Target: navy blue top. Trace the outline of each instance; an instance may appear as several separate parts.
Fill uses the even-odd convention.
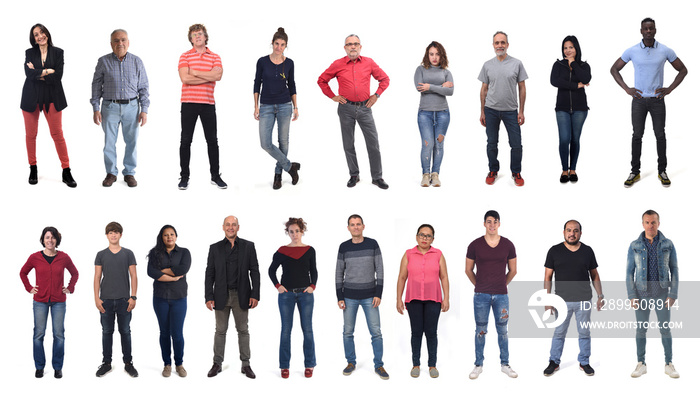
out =
[[[179,299],[187,297],[187,288],[186,273],[190,270],[191,264],[191,255],[188,249],[177,246],[169,253],[162,254],[151,250],[148,257],[148,267],[147,271],[149,276],[154,279],[154,289],[153,293],[154,297],[166,299]],[[162,269],[170,268],[175,276],[184,276],[177,281],[171,282],[163,282],[158,280],[163,274]]]
[[[283,104],[291,101],[291,96],[296,94],[296,88],[294,78],[294,63],[290,58],[286,58],[281,64],[277,65],[273,63],[268,55],[260,58],[257,63],[254,84],[254,93],[261,93],[260,99],[260,103],[265,104]],[[262,86],[262,94],[261,91],[261,84]]]

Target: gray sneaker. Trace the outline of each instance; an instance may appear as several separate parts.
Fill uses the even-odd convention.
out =
[[[663,187],[669,187],[671,184],[671,182],[667,175],[667,174],[665,171],[658,174],[659,181],[660,180]]]
[[[410,372],[411,377],[416,378],[418,378],[420,375],[420,367],[418,366],[414,367],[413,367]]]
[[[638,173],[630,173],[630,174],[627,179],[624,183],[625,188],[629,188],[630,187],[635,183],[640,180],[640,174]]]

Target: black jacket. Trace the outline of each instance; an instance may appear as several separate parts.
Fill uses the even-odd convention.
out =
[[[588,108],[585,88],[578,88],[578,83],[588,84],[591,79],[591,75],[590,66],[585,62],[572,62],[572,69],[569,68],[567,59],[555,61],[552,70],[550,80],[551,84],[559,89],[558,90],[555,111],[564,111],[568,112],[577,111],[587,111]]]
[[[226,258],[227,254],[226,245],[231,243],[225,238],[210,246],[205,276],[205,301],[214,301],[214,306],[216,310],[224,309],[228,299],[228,295]],[[260,300],[260,276],[254,243],[237,237],[239,251],[238,262],[238,282],[237,291],[240,307],[245,310],[249,309],[249,298]]]
[[[28,112],[32,112],[36,110],[39,99],[39,94],[40,84],[47,90],[57,111],[61,111],[67,107],[67,103],[61,82],[64,64],[64,54],[62,49],[52,46],[48,47],[47,57],[42,67],[41,56],[39,46],[26,49],[24,67],[26,78],[22,92],[21,105],[21,109]],[[44,76],[44,81],[40,80],[43,69],[54,69],[55,73]],[[29,62],[33,63],[34,69],[30,69],[26,64]]]

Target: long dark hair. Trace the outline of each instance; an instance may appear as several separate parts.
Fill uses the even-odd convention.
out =
[[[167,224],[160,229],[157,237],[156,244],[149,252],[147,257],[150,259],[153,258],[158,262],[158,266],[163,261],[167,252],[165,244],[162,237],[165,230],[168,229],[173,229],[177,238],[177,232],[174,226]]]
[[[33,25],[30,30],[29,37],[30,45],[33,47],[38,47],[38,45],[35,40],[34,37],[33,32],[36,27],[40,28],[41,32],[45,34],[47,37],[47,41],[48,47],[53,47],[53,45],[51,35],[49,31],[43,24],[39,23]]]
[[[566,36],[562,42],[561,48],[562,54],[562,59],[566,59],[566,56],[564,54],[564,44],[568,41],[570,41],[573,45],[576,51],[575,62],[581,63],[582,61],[582,55],[580,45],[576,37],[572,35],[568,35],[570,36]]]

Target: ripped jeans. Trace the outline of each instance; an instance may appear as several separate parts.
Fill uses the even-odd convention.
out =
[[[475,366],[482,366],[484,358],[483,354],[485,343],[485,337],[487,333],[489,315],[489,311],[493,310],[498,337],[501,365],[509,365],[509,359],[507,329],[509,314],[509,300],[507,294],[496,294],[474,293],[474,313],[476,325],[475,338],[475,353],[476,357]]]
[[[418,113],[418,124],[422,142],[421,147],[421,165],[423,174],[432,172],[439,173],[444,151],[444,140],[450,121],[450,114],[449,110],[439,111],[426,111],[420,110]],[[439,136],[443,136],[442,141],[437,140]],[[430,168],[432,158],[432,170]]]

